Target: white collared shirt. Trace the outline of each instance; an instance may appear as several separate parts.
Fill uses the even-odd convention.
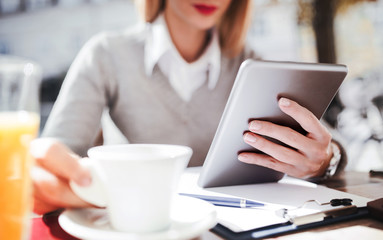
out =
[[[146,40],[145,45],[145,69],[147,76],[151,76],[155,65],[157,64],[161,70],[169,80],[170,84],[181,98],[186,102],[190,101],[194,92],[208,81],[208,88],[211,90],[215,88],[219,77],[220,69],[220,63],[221,53],[218,38],[216,31],[212,31],[212,37],[209,44],[206,48],[201,56],[195,61],[191,63],[186,62],[179,53],[172,41],[170,36],[164,16],[160,15],[153,23],[148,24],[149,32],[149,36]]]

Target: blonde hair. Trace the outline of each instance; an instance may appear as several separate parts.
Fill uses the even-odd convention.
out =
[[[217,26],[219,34],[220,46],[222,51],[225,56],[230,57],[234,57],[238,55],[243,49],[245,43],[247,31],[251,21],[252,7],[252,0],[232,0],[230,5],[220,21]],[[146,22],[153,22],[157,17],[165,8],[165,0],[136,0],[139,11]]]

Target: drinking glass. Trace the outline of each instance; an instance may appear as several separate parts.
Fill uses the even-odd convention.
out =
[[[41,71],[38,65],[30,61],[12,56],[0,55],[0,239],[28,239],[30,216],[32,205],[32,185],[30,175],[30,170],[32,163],[32,159],[29,153],[29,145],[32,139],[36,137],[38,133],[40,120],[39,109],[39,89],[41,78]]]

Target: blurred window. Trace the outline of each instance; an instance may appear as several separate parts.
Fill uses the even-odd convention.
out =
[[[57,6],[73,6],[85,4],[89,4],[106,2],[110,2],[115,0],[0,0],[0,16],[4,16],[12,14],[16,14],[35,10],[49,8]]]

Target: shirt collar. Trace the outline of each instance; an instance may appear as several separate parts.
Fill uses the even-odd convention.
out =
[[[171,49],[172,45],[172,41],[170,37],[164,17],[161,15],[153,22],[148,24],[148,28],[149,33],[145,43],[145,70],[147,76],[151,76],[153,71],[154,66],[158,63],[159,59],[169,50]]]
[[[161,13],[153,23],[149,23],[147,27],[149,32],[148,36],[145,42],[145,57],[144,61],[145,67],[145,71],[147,76],[151,76],[153,72],[154,66],[160,61],[161,57],[169,51],[176,52],[179,56],[181,60],[186,62],[179,54],[174,45],[171,39],[164,16]],[[219,44],[218,34],[214,28],[212,31],[212,38],[209,44],[206,48],[205,51],[199,59],[189,65],[199,65],[199,62],[202,62],[208,66],[209,77],[208,78],[208,89],[214,89],[218,81],[219,76],[220,72],[221,52]]]
[[[219,76],[220,72],[221,56],[221,50],[220,48],[218,35],[216,30],[214,29],[213,29],[211,42],[210,42],[205,51],[206,52],[202,54],[208,58],[208,62],[209,70],[208,68],[209,74],[209,80],[208,85],[209,89],[214,89],[218,81]]]

